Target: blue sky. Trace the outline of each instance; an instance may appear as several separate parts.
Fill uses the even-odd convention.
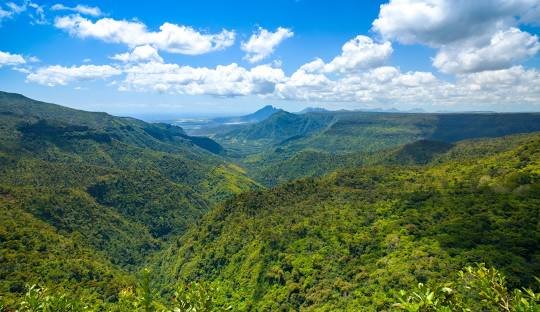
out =
[[[538,26],[540,19],[540,4],[534,0],[496,0],[471,2],[462,0],[324,1],[306,0],[251,1],[146,1],[131,5],[132,1],[30,1],[15,0],[0,2],[0,89],[72,107],[124,115],[159,114],[195,115],[234,114],[249,112],[269,103],[293,111],[309,106],[320,106],[332,109],[373,107],[406,109],[421,108],[428,111],[450,110],[540,111],[540,90]]]

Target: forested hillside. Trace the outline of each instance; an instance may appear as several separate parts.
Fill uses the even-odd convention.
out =
[[[479,140],[460,143],[453,147],[436,145],[435,150],[441,153],[430,160],[421,155],[424,166],[374,165],[340,171],[319,179],[307,179],[285,184],[269,190],[244,193],[225,202],[206,216],[198,227],[192,229],[159,257],[156,269],[165,285],[177,281],[205,280],[225,289],[231,304],[239,310],[295,310],[316,311],[339,310],[349,311],[390,309],[400,289],[408,289],[419,282],[431,284],[449,280],[453,273],[469,263],[482,262],[499,268],[504,272],[511,287],[522,285],[536,287],[534,277],[540,273],[539,250],[540,238],[538,229],[540,200],[540,134],[532,134],[489,140]],[[402,158],[401,153],[389,152],[391,163]],[[411,163],[406,156],[404,163]]]
[[[512,133],[531,132],[540,127],[538,114],[465,115],[391,114],[317,112],[297,115],[278,110],[265,120],[238,128],[214,139],[187,135],[181,127],[76,110],[32,100],[17,94],[0,93],[0,310],[13,311],[258,311],[359,311],[368,310],[446,311],[464,307],[474,311],[492,311],[504,300],[511,311],[537,311],[540,298],[535,277],[539,276],[540,133],[503,136]],[[250,178],[276,187],[267,189]]]
[[[108,290],[102,296],[116,294],[121,282],[109,282],[128,275],[119,271],[138,271],[149,255],[157,251],[171,237],[181,234],[208,210],[211,205],[233,194],[259,187],[244,175],[243,170],[212,154],[220,146],[210,139],[190,137],[178,127],[160,124],[148,124],[135,119],[114,117],[107,114],[85,112],[31,100],[20,95],[0,93],[0,185],[3,215],[0,236],[2,262],[0,288],[1,293],[21,293],[26,283],[46,282],[71,288],[84,288],[93,283]]]
[[[254,124],[237,126],[233,129],[214,135],[214,139],[226,147],[230,158],[246,167],[249,175],[259,182],[268,186],[273,186],[296,178],[320,176],[336,169],[361,164],[373,157],[377,158],[381,152],[420,140],[426,140],[449,144],[466,139],[489,137],[498,137],[511,134],[540,131],[540,113],[489,113],[431,114],[348,112],[344,111],[330,112],[316,112],[297,115],[282,111],[275,114],[261,122]]]

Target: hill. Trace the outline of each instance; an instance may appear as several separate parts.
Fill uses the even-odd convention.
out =
[[[321,107],[307,107],[301,110],[302,111],[297,112],[297,114],[301,114],[317,112],[321,113],[322,112],[328,112],[330,111],[326,109]]]
[[[212,119],[211,126],[216,127],[219,125],[230,125],[261,122],[274,114],[283,111],[277,108],[270,105],[268,105],[250,114],[245,115],[236,117],[228,117],[216,118]]]
[[[157,268],[163,282],[205,280],[226,290],[230,302],[239,310],[304,310],[308,311],[331,310],[387,310],[395,300],[398,290],[420,282],[426,283],[445,282],[452,272],[471,262],[481,262],[503,269],[510,285],[533,285],[535,276],[540,275],[539,249],[540,237],[537,230],[540,202],[540,134],[532,134],[491,140],[479,140],[459,143],[452,147],[437,145],[434,149],[440,154],[423,166],[372,166],[349,168],[318,179],[306,179],[284,184],[274,189],[245,193],[227,201],[206,215],[199,226],[190,230],[159,257]],[[427,162],[422,151],[417,159]]]
[[[131,118],[121,118],[102,113],[85,112],[32,100],[17,94],[0,93],[0,186],[2,198],[10,203],[13,211],[0,221],[2,228],[7,229],[17,223],[17,232],[34,238],[51,237],[47,244],[28,245],[28,249],[18,247],[22,238],[7,231],[2,232],[1,255],[9,254],[9,262],[18,259],[17,275],[2,275],[1,293],[21,292],[21,284],[35,280],[38,263],[56,263],[54,279],[46,270],[38,280],[52,282],[69,287],[84,285],[85,277],[80,277],[80,283],[72,281],[75,270],[94,270],[84,264],[106,267],[94,271],[88,281],[103,283],[112,278],[109,272],[137,271],[150,255],[158,250],[170,238],[182,233],[215,203],[236,193],[259,187],[245,176],[243,170],[211,152],[218,144],[208,138],[196,138],[186,135],[181,128],[163,124],[150,124]],[[79,267],[74,262],[80,253],[86,255]],[[62,252],[63,246],[72,246],[73,254]],[[37,248],[39,252],[32,253],[31,248]],[[22,261],[30,256],[33,261]]]
[[[466,139],[489,137],[498,137],[511,134],[540,131],[540,113],[517,113],[499,114],[495,113],[425,114],[403,113],[342,112],[308,113],[299,115],[281,112],[259,123],[237,127],[233,130],[215,135],[214,139],[227,148],[231,157],[247,169],[250,176],[268,186],[291,179],[328,173],[335,169],[348,164],[358,164],[362,158],[420,140],[436,141],[447,144]],[[329,159],[336,159],[330,164],[320,165]],[[308,170],[297,170],[300,168],[308,168]],[[322,170],[321,166],[329,169]]]

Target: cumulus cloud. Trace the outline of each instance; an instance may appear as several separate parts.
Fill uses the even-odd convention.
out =
[[[122,71],[109,65],[86,65],[66,67],[58,65],[54,65],[41,68],[34,72],[30,73],[27,77],[27,81],[49,86],[66,85],[69,83],[79,81],[108,78],[116,75],[120,75]]]
[[[86,15],[97,17],[102,15],[103,14],[99,7],[93,7],[85,5],[81,5],[79,4],[73,7],[69,7],[59,3],[52,6],[51,9],[55,11],[63,11],[61,10],[76,12],[81,14]]]
[[[248,41],[241,44],[241,49],[247,53],[244,58],[245,59],[252,63],[258,62],[264,59],[273,53],[276,47],[283,41],[288,38],[292,38],[294,34],[289,28],[278,27],[275,32],[271,32],[263,28],[259,28],[257,33],[252,34]]]
[[[391,43],[387,41],[382,43],[376,43],[369,37],[360,35],[345,43],[342,47],[342,53],[334,58],[329,63],[325,63],[322,59],[318,58],[301,66],[300,70],[306,73],[328,73],[351,74],[363,70],[381,66],[391,55],[393,51]]]
[[[499,31],[483,46],[479,48],[472,46],[458,44],[441,48],[437,54],[433,61],[433,65],[443,72],[448,73],[460,73],[477,72],[487,70],[494,70],[508,68],[516,63],[533,56],[540,50],[540,44],[538,41],[538,37],[522,31],[516,28],[511,28],[505,31]]]
[[[381,6],[378,18],[373,23],[373,30],[388,40],[395,40],[405,44],[422,44],[438,49],[437,54],[433,61],[433,65],[443,72],[450,73],[461,73],[508,68],[538,52],[538,42],[537,37],[516,28],[521,23],[534,23],[540,15],[540,0],[478,0],[474,1],[464,0],[390,0],[390,2]]]
[[[7,65],[8,66],[12,66],[19,65],[27,63],[26,62],[23,56],[16,54],[12,54],[8,52],[6,52],[0,51],[0,68]]]
[[[420,106],[447,109],[457,108],[462,109],[469,109],[473,105],[477,108],[484,106],[506,110],[515,105],[526,106],[538,105],[540,98],[540,72],[534,69],[527,70],[520,66],[516,66],[506,69],[458,75],[456,81],[452,83],[439,79],[429,72],[401,72],[397,67],[385,66],[368,70],[360,74],[344,76],[334,79],[329,78],[322,74],[309,74],[300,69],[284,81],[276,85],[276,91],[274,96],[286,100],[316,101],[323,102],[346,102],[361,103],[366,106],[407,107],[415,107]]]
[[[126,76],[120,87],[121,90],[172,92],[193,95],[208,95],[232,97],[233,96],[259,94],[269,94],[273,92],[276,84],[284,79],[285,75],[281,69],[265,65],[258,66],[248,70],[234,63],[229,65],[220,65],[215,68],[183,66],[176,64],[169,64],[150,62],[131,66],[125,69]]]
[[[127,44],[130,48],[143,45],[151,45],[157,49],[173,53],[192,55],[204,54],[213,51],[225,49],[233,44],[235,40],[235,32],[226,30],[213,34],[202,33],[197,31],[191,27],[167,23],[162,24],[157,32],[148,31],[146,25],[137,21],[116,20],[111,18],[103,18],[94,22],[79,15],[72,15],[70,16],[58,17],[55,21],[55,26],[60,29],[67,31],[72,35],[81,38],[94,38],[107,42]]]
[[[376,67],[380,65],[392,54],[393,50],[390,42],[387,41],[380,44],[375,43],[370,37],[360,35],[347,42],[343,45],[341,55],[336,57],[329,63],[324,66],[324,72],[339,72],[343,73],[363,69]]]
[[[537,36],[519,30],[515,28],[510,29],[493,34],[490,40],[481,41],[474,43],[467,41],[441,47],[432,61],[433,65],[442,72],[455,74],[464,73],[478,72],[486,70],[495,70],[508,68],[525,60],[536,55],[540,47]]]
[[[402,101],[412,95],[420,97],[423,89],[431,87],[438,81],[430,72],[413,72],[401,73],[398,68],[389,66],[382,66],[352,75],[342,76],[333,79],[323,74],[306,73],[302,68],[296,72],[288,79],[276,86],[276,95],[283,99],[296,100],[353,102],[376,103],[383,104],[391,100],[397,100]]]
[[[123,53],[112,56],[111,59],[112,59],[124,62],[147,62],[149,61],[162,63],[164,61],[158,53],[157,49],[149,45],[144,45],[136,47],[130,52]]]

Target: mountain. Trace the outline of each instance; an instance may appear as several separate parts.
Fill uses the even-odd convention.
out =
[[[260,122],[224,127],[227,131],[210,138],[188,136],[181,127],[82,111],[33,100],[17,94],[0,92],[0,310],[15,311],[299,311],[330,311],[389,310],[406,307],[415,311],[415,302],[430,298],[474,311],[492,311],[504,300],[521,311],[537,311],[538,295],[521,287],[535,287],[535,277],[540,274],[538,222],[540,202],[540,131],[539,114],[418,114],[350,112],[318,112],[294,114],[279,110]],[[474,269],[462,268],[483,262]],[[466,284],[456,284],[455,276]]]
[[[296,113],[298,114],[315,113],[321,113],[328,112],[330,111],[326,109],[321,107],[307,107],[302,110]]]
[[[306,115],[301,115],[290,113],[283,110],[272,115],[266,119],[257,123],[235,128],[231,131],[216,136],[216,140],[221,139],[225,141],[228,139],[237,140],[265,140],[270,142],[277,143],[295,136],[303,136],[321,130],[329,124],[334,116],[324,114]]]
[[[122,283],[113,281],[117,275],[120,281],[131,272],[137,270],[172,237],[182,234],[216,203],[237,193],[259,187],[239,167],[228,162],[212,152],[220,148],[212,139],[187,136],[181,128],[164,124],[149,124],[136,119],[115,117],[104,113],[91,113],[32,100],[21,95],[1,92],[0,97],[0,200],[9,211],[0,221],[0,243],[3,260],[15,265],[11,268],[2,266],[0,294],[21,293],[25,284],[39,281],[45,284],[55,283],[70,288],[86,287],[93,284],[107,288],[106,294],[117,293]],[[41,275],[36,270],[43,267]],[[48,238],[40,243],[40,237]],[[16,233],[11,230],[15,224]]]
[[[317,179],[307,179],[286,183],[272,189],[245,193],[228,200],[205,216],[198,227],[193,228],[157,258],[156,270],[165,285],[177,281],[203,280],[224,290],[230,303],[238,311],[294,310],[319,311],[333,310],[350,311],[391,309],[398,291],[420,283],[444,283],[457,270],[470,262],[482,262],[499,268],[506,274],[509,287],[534,284],[534,277],[540,273],[539,250],[540,237],[536,228],[539,221],[540,193],[540,134],[536,134],[461,142],[453,146],[426,141],[404,148],[409,158],[421,160],[424,166],[375,165],[348,168]],[[440,155],[426,158],[425,146]]]
[[[229,155],[245,167],[249,175],[261,183],[270,186],[296,178],[321,175],[344,166],[361,163],[375,154],[421,140],[436,141],[447,144],[466,139],[486,137],[497,137],[511,134],[540,131],[540,113],[480,114],[476,113],[444,114],[391,113],[354,112],[344,111],[338,112],[296,114],[281,112],[259,123],[238,126],[231,130],[216,134],[213,138],[230,151]],[[333,159],[329,164],[324,162]]]
[[[239,117],[244,121],[249,122],[259,122],[264,120],[276,113],[283,111],[284,110],[280,109],[274,107],[270,105],[268,105],[253,113]]]
[[[235,117],[230,117],[214,118],[212,121],[212,126],[214,123],[223,124],[227,124],[232,125],[236,124],[253,123],[259,122],[264,120],[276,113],[283,111],[283,110],[274,107],[270,105],[267,105],[251,114]]]

